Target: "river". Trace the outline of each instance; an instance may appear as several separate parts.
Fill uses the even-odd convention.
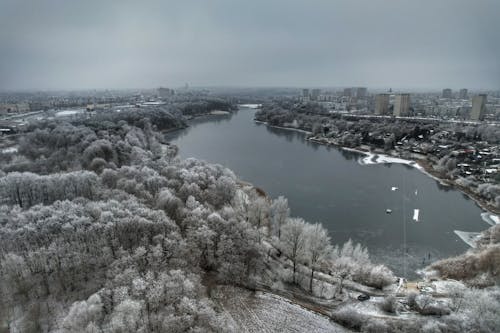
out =
[[[179,146],[181,158],[192,157],[223,165],[233,170],[238,177],[263,189],[272,197],[283,195],[288,198],[292,216],[300,216],[310,222],[321,222],[329,231],[333,244],[341,244],[350,239],[361,243],[369,249],[372,260],[386,264],[398,274],[415,278],[415,271],[438,259],[464,252],[468,247],[453,231],[478,232],[487,228],[480,215],[483,211],[471,200],[460,192],[439,184],[436,180],[409,166],[398,164],[359,165],[360,154],[318,144],[307,141],[303,132],[274,128],[253,121],[255,110],[244,108],[231,115],[209,116],[192,120],[188,128],[166,134],[169,141]],[[419,209],[419,223],[413,220],[414,209]],[[392,209],[392,214],[386,213],[386,209]]]

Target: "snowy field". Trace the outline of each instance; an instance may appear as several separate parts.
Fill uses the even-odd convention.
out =
[[[225,286],[219,286],[217,292],[217,298],[225,313],[229,325],[233,326],[236,332],[268,333],[275,332],[313,332],[317,333],[330,332],[351,332],[339,325],[331,321],[326,317],[305,309],[298,305],[291,303],[284,298],[273,294],[262,292],[251,292],[247,290],[235,287]]]
[[[15,153],[19,150],[18,149],[17,147],[10,147],[8,148],[2,149],[1,152],[6,154],[9,153]]]
[[[73,115],[79,114],[84,112],[86,110],[80,109],[76,110],[70,110],[60,111],[55,114],[56,117],[72,116]]]

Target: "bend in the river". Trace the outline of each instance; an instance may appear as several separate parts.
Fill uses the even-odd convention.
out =
[[[189,128],[167,134],[171,142],[179,146],[181,158],[193,157],[221,164],[233,170],[240,178],[262,188],[273,197],[283,195],[287,197],[293,215],[302,217],[311,222],[321,222],[330,232],[334,244],[341,244],[350,238],[368,247],[372,258],[389,266],[397,273],[402,274],[405,260],[408,268],[407,277],[414,277],[414,271],[427,265],[434,260],[464,252],[468,247],[453,231],[458,230],[466,232],[476,232],[484,230],[488,226],[481,218],[482,210],[462,193],[444,186],[414,168],[399,164],[362,165],[358,163],[359,154],[306,141],[304,133],[270,127],[253,122],[255,110],[243,108],[236,113],[228,116],[210,116],[192,120]],[[419,209],[419,223],[413,220],[414,209]],[[393,211],[389,215],[387,209]]]

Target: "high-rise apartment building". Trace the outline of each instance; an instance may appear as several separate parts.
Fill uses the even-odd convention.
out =
[[[459,94],[459,98],[463,100],[469,99],[468,98],[468,90],[464,88],[465,89],[460,89]]]
[[[443,89],[442,93],[442,97],[445,98],[451,99],[452,97],[452,90],[448,88],[447,89]]]
[[[319,94],[320,96],[321,90],[319,89],[312,89],[311,94],[311,100],[318,100]]]
[[[487,94],[480,94],[478,95],[473,97],[472,102],[472,109],[470,115],[470,119],[476,121],[485,119],[484,118],[484,116],[486,109]]]
[[[402,94],[399,94],[395,96],[394,105],[394,113],[393,111],[394,116],[408,116],[409,114],[410,100],[410,94],[406,93]]]
[[[362,99],[366,98],[367,94],[367,88],[365,87],[358,87],[356,90],[356,97],[360,99]]]
[[[303,89],[302,92],[302,97],[307,98],[309,98],[309,89]]]
[[[375,114],[378,115],[385,115],[389,113],[389,94],[377,94],[375,100]]]
[[[163,98],[169,97],[175,95],[175,91],[172,89],[161,87],[159,88],[158,89],[158,95]]]

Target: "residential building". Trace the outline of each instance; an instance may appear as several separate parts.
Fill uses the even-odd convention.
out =
[[[478,95],[473,97],[472,102],[472,109],[470,115],[470,119],[476,121],[485,119],[484,118],[484,116],[486,109],[487,94],[480,94]]]
[[[305,98],[309,98],[309,89],[303,89],[302,92],[302,97]]]
[[[452,90],[448,88],[447,89],[443,89],[442,93],[442,97],[444,98],[451,99],[452,97]]]
[[[367,88],[365,87],[358,87],[356,90],[356,96],[358,99],[362,99],[366,98],[367,94]]]
[[[393,115],[396,116],[408,116],[409,114],[410,100],[410,94],[406,93],[402,94],[398,94],[395,96],[394,105],[394,110]]]
[[[468,90],[464,88],[465,89],[460,89],[459,94],[459,99],[465,100],[468,99]]]
[[[170,97],[171,96],[175,95],[175,91],[172,89],[160,87],[159,89],[158,87],[158,95],[162,98]]]
[[[321,92],[321,90],[319,89],[312,89],[311,94],[311,100],[317,100]]]
[[[389,99],[390,95],[388,94],[377,94],[375,100],[375,114],[378,115],[385,115],[389,113]]]

